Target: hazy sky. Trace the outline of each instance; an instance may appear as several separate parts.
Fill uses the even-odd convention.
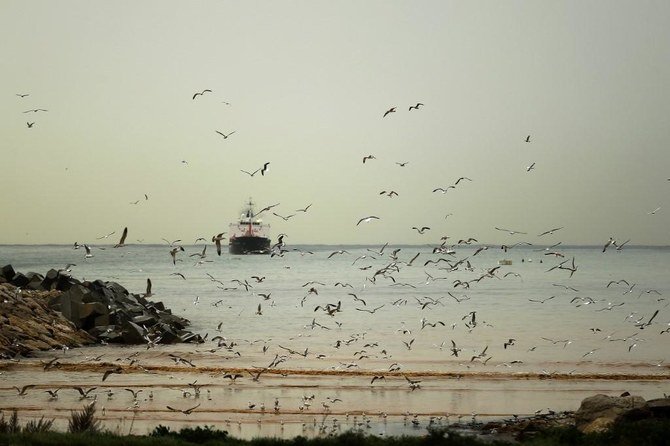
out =
[[[215,1],[0,1],[0,243],[96,243],[96,237],[129,227],[128,242],[160,243],[162,238],[189,240],[227,230],[249,196],[261,207],[280,202],[274,211],[285,216],[313,202],[311,209],[286,221],[266,214],[274,235],[285,231],[288,243],[439,243],[440,236],[473,237],[484,243],[549,243],[602,244],[610,237],[633,244],[670,244],[670,1],[655,1]],[[432,190],[453,184],[461,176],[471,177],[443,195]],[[253,171],[270,161],[268,174],[250,177],[240,170]],[[553,236],[538,238],[536,234],[555,227],[565,227]],[[381,219],[355,226],[359,218],[376,215]],[[495,226],[529,233],[511,236]],[[431,230],[420,236],[412,227],[430,226]],[[379,195],[382,190],[396,190],[398,197]],[[236,132],[225,139],[214,131]],[[426,104],[418,110],[407,109],[418,102]],[[192,100],[194,92],[213,90]],[[381,117],[393,105],[398,112]],[[40,107],[49,111],[22,113]],[[377,157],[363,164],[364,155]]]

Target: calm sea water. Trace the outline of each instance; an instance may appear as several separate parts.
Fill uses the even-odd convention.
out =
[[[670,248],[626,247],[620,251],[590,247],[560,248],[561,257],[550,256],[538,247],[514,248],[506,253],[494,246],[475,255],[476,247],[457,247],[454,256],[433,254],[428,246],[387,246],[380,256],[378,247],[297,246],[282,257],[217,255],[213,246],[209,246],[204,260],[197,256],[204,246],[186,246],[174,266],[167,245],[131,245],[121,248],[93,247],[94,258],[84,259],[84,250],[67,246],[0,246],[0,264],[11,263],[17,271],[43,273],[73,263],[71,275],[80,279],[114,280],[135,293],[144,293],[147,277],[153,282],[153,300],[164,302],[173,312],[190,320],[192,330],[209,337],[205,345],[177,345],[148,350],[138,347],[147,362],[171,364],[168,352],[189,356],[198,367],[251,369],[268,365],[276,353],[289,356],[281,367],[302,374],[298,377],[267,377],[262,391],[247,376],[233,387],[215,373],[201,379],[229,393],[216,410],[244,412],[248,401],[262,399],[269,409],[276,396],[299,415],[300,394],[317,390],[344,398],[343,411],[441,413],[480,413],[498,415],[535,411],[542,402],[528,394],[566,390],[551,399],[561,409],[574,409],[575,400],[599,390],[605,392],[638,388],[647,398],[667,389],[670,359]],[[421,392],[410,391],[402,375],[369,385],[372,374],[384,374],[395,363],[402,372],[423,378]],[[85,355],[127,356],[128,347],[104,346],[87,349]],[[232,350],[220,349],[210,339],[218,334],[237,344]],[[548,270],[565,260],[571,267],[573,256],[576,269],[572,277],[567,269]],[[550,384],[527,376],[560,376],[565,380]],[[453,262],[468,259],[454,271],[444,262],[424,264],[442,258]],[[613,387],[606,377],[619,374],[627,384]],[[171,389],[194,377],[172,377]],[[340,311],[330,315],[320,307],[340,304]],[[21,375],[8,373],[9,384],[22,384]],[[99,384],[98,371],[81,378]],[[69,379],[52,374],[44,385]],[[158,419],[164,420],[172,414],[162,406]],[[149,385],[144,377],[134,377],[134,385]],[[289,353],[287,349],[303,352],[308,349],[305,357]],[[372,279],[376,272],[387,267],[388,273]],[[211,421],[202,413],[191,420]],[[469,281],[469,288],[455,285],[456,281]],[[456,357],[451,353],[452,340],[459,350]],[[498,266],[491,276],[473,281]],[[586,380],[574,385],[567,382],[573,378]],[[499,265],[501,259],[511,260],[512,265]],[[248,389],[238,395],[229,389]],[[327,375],[347,370],[347,375]],[[396,260],[389,257],[398,248]],[[454,373],[464,378],[455,382]]]

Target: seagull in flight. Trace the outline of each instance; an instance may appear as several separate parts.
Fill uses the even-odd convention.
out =
[[[33,128],[33,127],[35,123],[36,122],[26,122],[27,127],[29,128]]]
[[[124,229],[121,237],[119,243],[114,246],[114,248],[124,247],[125,245],[125,241],[128,233],[128,229],[126,226]]]
[[[418,110],[420,106],[424,106],[424,104],[419,102],[417,104],[413,106],[409,106],[409,111],[413,110]]]
[[[526,140],[525,138],[525,142],[529,143],[530,141],[530,137],[531,139],[530,135],[527,135]]]
[[[384,113],[383,117],[386,117],[388,114],[396,112],[396,107],[393,107],[389,109]]]
[[[504,232],[508,232],[511,235],[519,234],[523,234],[526,235],[527,233],[519,231],[512,230],[496,227],[494,229]]]
[[[564,227],[557,227],[559,228],[554,228],[544,232],[538,235],[539,236],[537,237],[542,236],[549,234],[553,235],[554,233],[555,232],[563,228]]]
[[[205,89],[201,92],[197,92],[193,95],[192,99],[194,100],[197,96],[201,96],[205,94],[203,93],[210,92],[211,94],[212,90],[208,89]]]
[[[416,229],[419,234],[424,234],[424,231],[432,229],[429,227],[424,226],[420,228],[416,227],[412,227],[412,229]]]
[[[189,415],[196,409],[200,406],[200,403],[195,406],[187,409],[181,410],[183,409],[177,409],[170,406],[166,406],[167,408],[168,409],[175,412],[180,412],[186,415]]]
[[[16,94],[16,96],[21,97],[21,98],[29,96],[29,94]]]
[[[23,113],[28,113],[33,112],[37,113],[38,112],[47,112],[48,110],[39,108],[41,109],[32,109],[24,111]]]
[[[661,209],[661,207],[657,207],[656,209],[652,211],[647,213],[648,215],[652,215],[657,214],[655,213]]]
[[[220,257],[221,254],[221,242],[225,237],[222,236],[226,232],[222,232],[212,237],[212,242],[214,242],[216,246],[217,252],[217,253]]]
[[[233,131],[227,134],[224,134],[224,133],[217,130],[215,130],[215,132],[222,136],[225,140],[226,139],[230,136],[236,132],[234,131]]]
[[[533,162],[532,164],[526,167],[526,171],[529,172],[535,168],[535,164],[537,163]]]
[[[365,222],[369,222],[374,219],[379,220],[380,218],[376,216],[372,215],[373,216],[364,217],[359,220],[356,225],[357,226],[361,224],[359,223]]]
[[[363,157],[363,164],[365,164],[366,160],[376,159],[375,156],[371,155],[366,155],[368,156]]]

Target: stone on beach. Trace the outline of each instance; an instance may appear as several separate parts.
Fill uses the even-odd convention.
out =
[[[149,301],[141,295],[131,293],[117,282],[91,281],[79,281],[63,271],[52,269],[43,277],[40,273],[17,273],[11,265],[5,265],[0,271],[0,305],[4,306],[0,323],[0,355],[10,356],[29,353],[30,351],[81,345],[97,341],[136,344],[146,343],[148,334],[164,343],[191,342],[202,342],[202,337],[184,329],[191,323],[186,319],[172,314],[162,303]],[[56,330],[54,324],[60,325],[60,329]]]

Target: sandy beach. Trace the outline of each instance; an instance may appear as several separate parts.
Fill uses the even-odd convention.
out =
[[[54,428],[65,431],[71,410],[80,408],[94,400],[104,428],[122,434],[146,434],[160,424],[176,429],[187,426],[205,425],[226,430],[240,438],[264,436],[291,438],[298,435],[310,436],[359,429],[375,435],[424,435],[429,425],[458,425],[465,427],[473,421],[502,420],[517,415],[521,417],[542,413],[577,410],[581,400],[596,393],[618,395],[625,391],[647,398],[654,398],[668,391],[670,382],[667,365],[637,372],[576,374],[564,373],[542,374],[511,370],[506,366],[495,370],[474,368],[456,373],[430,371],[392,372],[371,368],[348,370],[308,367],[314,360],[303,362],[291,359],[262,373],[257,382],[252,377],[262,369],[250,365],[265,359],[269,363],[272,357],[268,355],[241,359],[196,352],[197,347],[178,345],[152,349],[109,346],[84,347],[63,352],[41,352],[33,358],[1,363],[0,409],[4,412],[16,409],[21,419],[46,417],[55,419]],[[195,366],[174,363],[169,354],[188,358]],[[44,371],[44,364],[55,356],[60,366]],[[102,382],[103,373],[120,365],[123,373],[112,373]],[[83,399],[75,387],[93,390]],[[34,384],[22,395],[15,389],[29,384]],[[58,398],[53,400],[46,391],[59,389]],[[408,380],[421,381],[413,391]],[[227,374],[241,374],[238,379],[223,378]],[[371,384],[372,376],[385,376]],[[137,392],[136,400],[127,388]],[[190,414],[180,413],[194,407]]]

